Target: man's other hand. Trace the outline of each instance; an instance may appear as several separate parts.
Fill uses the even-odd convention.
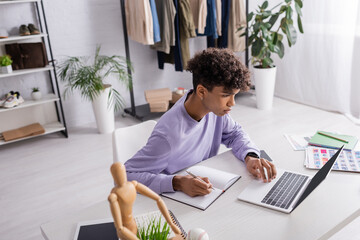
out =
[[[192,197],[197,196],[201,196],[209,194],[212,190],[212,185],[207,177],[198,177],[205,181],[206,182],[200,181],[200,180],[189,175],[184,176],[176,175],[173,179],[173,187],[175,191],[181,191]]]
[[[257,158],[249,156],[245,157],[245,162],[248,170],[253,176],[257,178],[261,178],[264,182],[271,182],[271,180],[275,179],[277,173],[275,165],[271,162],[263,158]],[[267,173],[267,178],[265,172],[265,170]]]

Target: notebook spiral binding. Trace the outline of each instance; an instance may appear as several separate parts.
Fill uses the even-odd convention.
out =
[[[187,236],[187,233],[186,232],[182,227],[180,223],[175,216],[169,209],[168,211],[169,213],[171,218],[172,218],[173,223],[177,224],[175,225],[178,226],[181,232],[181,236],[182,236],[184,240],[186,240]]]

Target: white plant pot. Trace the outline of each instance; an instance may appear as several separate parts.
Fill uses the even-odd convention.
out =
[[[12,71],[12,66],[10,65],[6,66],[1,66],[0,69],[0,73],[2,73],[7,74],[12,73],[13,69]]]
[[[106,85],[104,90],[97,98],[93,100],[92,104],[94,113],[95,115],[97,126],[99,133],[104,134],[111,133],[113,132],[115,128],[114,107],[108,108],[108,98],[111,85]]]
[[[41,99],[42,95],[40,91],[36,91],[38,92],[32,92],[31,95],[32,99],[36,101]]]
[[[263,110],[268,110],[272,109],[273,100],[275,83],[276,77],[276,67],[272,67],[274,68],[254,68],[253,71],[254,71],[255,87],[257,104],[257,108]]]

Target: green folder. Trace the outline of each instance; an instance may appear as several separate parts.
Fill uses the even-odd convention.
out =
[[[359,139],[355,136],[337,134],[329,132],[322,131],[318,131],[309,141],[309,145],[310,145],[329,148],[335,148],[335,149],[339,148],[344,145],[345,145],[344,149],[349,150],[353,150],[356,145]],[[323,133],[330,136],[325,136],[320,134],[319,132]],[[345,141],[338,140],[341,139],[347,141],[348,143],[343,142]]]

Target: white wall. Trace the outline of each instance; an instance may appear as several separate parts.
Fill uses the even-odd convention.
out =
[[[68,0],[56,1],[44,0],[44,3],[54,58],[58,60],[64,59],[65,56],[75,56],[92,55],[95,50],[96,44],[102,44],[102,54],[114,55],[113,54],[125,56],[125,49],[123,38],[123,33],[119,0]],[[159,70],[157,66],[157,61],[156,52],[150,49],[149,47],[130,40],[130,54],[135,70],[133,77],[134,81],[135,99],[137,105],[146,103],[144,96],[144,90],[149,89],[167,87],[171,89],[181,86],[187,88],[191,88],[192,84],[191,74],[187,72],[175,72],[173,65],[165,64],[165,70]],[[27,24],[34,21],[35,16],[34,13],[27,14],[31,9],[28,4],[18,4],[14,5],[2,5],[0,8],[0,27],[4,27],[13,34],[17,33],[18,26],[23,23]],[[81,99],[79,95],[74,94],[63,101],[63,105],[68,126],[76,126],[95,121],[92,110],[91,104]],[[0,94],[2,95],[13,89],[20,90],[25,97],[29,97],[31,87],[37,84],[43,84],[44,81],[37,81],[37,75],[26,75],[19,78],[13,77],[14,79],[4,81],[4,79],[0,79]],[[206,48],[206,41],[204,37],[190,40],[191,56],[197,51]],[[112,79],[107,82],[111,82],[123,96],[127,102],[127,106],[130,106],[130,97],[128,92],[122,85],[117,83]],[[61,92],[63,92],[63,84],[60,83]],[[39,78],[43,78],[42,74]],[[49,87],[44,86],[45,89]]]

